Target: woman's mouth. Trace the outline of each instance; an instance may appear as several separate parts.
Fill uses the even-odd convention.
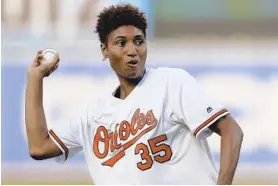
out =
[[[127,62],[127,65],[131,67],[133,67],[137,66],[138,62],[138,60],[129,60],[131,61]]]

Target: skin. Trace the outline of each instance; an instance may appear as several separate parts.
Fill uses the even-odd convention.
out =
[[[30,156],[37,160],[42,160],[58,156],[62,154],[61,151],[50,138],[48,132],[43,106],[43,79],[48,76],[52,71],[56,70],[59,59],[59,54],[57,54],[55,58],[51,63],[41,64],[42,52],[39,50],[33,62],[28,69],[27,74],[27,83],[25,99],[25,118]],[[119,80],[120,84],[118,97],[121,99],[125,99],[130,94],[137,84],[142,78],[144,74],[147,54],[147,49],[145,36],[141,30],[133,26],[122,26],[108,34],[107,42],[101,44],[101,50],[104,57],[109,59],[111,67],[115,72]],[[232,184],[239,157],[241,145],[243,138],[243,133],[235,120],[229,115],[223,117],[210,127],[211,130],[221,136],[221,151],[220,170],[217,184]],[[128,64],[132,60],[137,61],[136,65]]]
[[[220,169],[217,182],[218,185],[228,185],[232,184],[232,183],[236,169],[240,154],[241,145],[243,140],[243,132],[242,130],[237,123],[230,114],[227,115],[221,118],[215,123],[211,126],[209,128],[220,136],[221,136],[221,146],[220,165]]]
[[[38,51],[33,63],[29,67],[27,73],[27,84],[25,98],[25,119],[29,149],[29,153],[31,157],[37,160],[42,160],[58,156],[62,154],[62,151],[60,150],[49,136],[46,121],[43,105],[43,79],[48,76],[57,69],[57,65],[59,61],[59,54],[57,54],[52,62],[43,64],[41,63],[42,55],[42,51]],[[122,26],[110,33],[107,39],[107,43],[101,45],[101,49],[104,56],[105,57],[109,58],[111,67],[115,72],[120,82],[120,99],[125,99],[130,93],[141,79],[143,76],[145,68],[145,63],[147,55],[147,50],[145,36],[141,30],[133,26]],[[132,66],[127,63],[132,60],[137,61],[137,64]]]
[[[54,157],[58,156],[62,154],[62,152],[50,138],[48,132],[44,110],[43,105],[43,78],[48,76],[52,70],[56,70],[59,60],[59,54],[56,55],[53,61],[54,62],[42,64],[41,61],[42,55],[42,51],[38,51],[36,56],[33,62],[29,67],[27,73],[27,84],[25,98],[25,119],[27,134],[29,150],[30,156],[36,160],[40,160]]]
[[[107,38],[107,42],[101,44],[102,53],[105,58],[109,58],[110,63],[111,67],[115,72],[119,80],[120,84],[120,99],[125,99],[135,87],[140,80],[143,76],[145,68],[145,64],[147,56],[147,48],[145,36],[141,30],[133,26],[121,26],[115,30],[110,33]],[[131,66],[127,63],[132,60],[138,61],[136,66]]]

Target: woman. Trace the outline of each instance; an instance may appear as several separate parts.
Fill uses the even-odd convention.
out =
[[[89,104],[81,116],[51,129],[47,129],[46,121],[42,103],[43,97],[43,79],[56,69],[59,58],[58,54],[51,63],[41,64],[42,54],[40,50],[28,70],[28,80],[26,94],[26,122],[30,156],[38,160],[55,157],[61,161],[64,161],[83,149],[89,170],[95,184],[232,184],[233,177],[236,169],[243,137],[243,132],[227,110],[220,104],[208,96],[192,76],[184,70],[175,68],[146,68],[147,49],[146,38],[147,21],[143,13],[133,6],[128,4],[107,7],[99,14],[96,28],[101,44],[101,49],[104,59],[109,58],[111,67],[115,72],[119,80],[119,86],[108,97],[104,97],[94,104]],[[216,170],[206,139],[214,132],[221,136],[221,151],[220,172]]]

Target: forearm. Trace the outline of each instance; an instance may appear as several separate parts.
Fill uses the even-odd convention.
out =
[[[221,136],[221,151],[220,166],[220,170],[217,184],[222,185],[232,184],[233,179],[236,169],[240,153],[241,144],[243,139],[243,134],[241,130],[240,130],[236,132],[229,131],[231,132],[229,133]]]
[[[32,78],[28,77],[27,84],[25,102],[25,118],[29,148],[30,150],[42,147],[42,146],[44,142],[48,137],[48,132],[43,106],[43,79],[41,78]]]

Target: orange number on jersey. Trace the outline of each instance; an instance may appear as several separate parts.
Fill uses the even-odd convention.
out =
[[[167,140],[167,138],[166,134],[162,135],[161,135],[149,140],[148,141],[151,151],[151,152],[154,156],[154,160],[160,163],[162,163],[166,162],[170,160],[172,156],[172,152],[170,146],[164,143],[162,144],[157,144]],[[143,161],[145,161],[145,163],[141,162],[138,162],[137,165],[138,168],[143,171],[151,168],[153,164],[153,160],[148,148],[148,146],[142,143],[136,145],[135,152],[136,155],[139,154],[140,150],[143,152],[140,154]],[[165,153],[162,155],[158,153],[163,152]]]
[[[136,155],[139,154],[140,150],[142,150],[141,156],[142,160],[145,160],[145,163],[141,162],[139,162],[138,161],[137,166],[140,170],[144,170],[143,171],[151,168],[153,163],[152,157],[149,155],[149,151],[148,146],[142,143],[141,143],[137,145],[135,149],[135,153]]]
[[[166,140],[167,140],[167,138],[166,134],[162,135],[161,135],[149,140],[148,141],[152,154],[154,154],[155,156],[154,157],[155,161],[162,163],[166,162],[170,160],[172,156],[172,152],[170,146],[166,144],[162,144],[158,145],[157,144]],[[162,155],[157,153],[164,152],[164,154]]]

